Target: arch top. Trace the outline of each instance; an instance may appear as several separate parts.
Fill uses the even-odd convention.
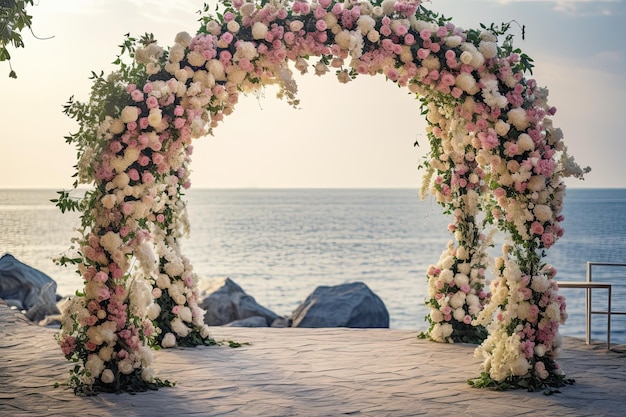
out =
[[[424,336],[436,341],[483,340],[485,327],[490,333],[479,350],[485,357],[488,376],[484,383],[505,381],[514,386],[529,379],[539,386],[564,383],[555,361],[558,351],[558,324],[565,319],[564,300],[556,294],[555,271],[541,260],[563,232],[560,225],[566,175],[581,178],[589,169],[582,169],[569,156],[560,130],[551,125],[555,108],[547,103],[547,91],[524,75],[532,69],[533,61],[514,47],[508,24],[465,30],[454,25],[451,20],[429,10],[418,0],[350,1],[221,1],[213,14],[205,4],[199,30],[193,35],[181,31],[170,48],[160,47],[151,34],[124,40],[113,75],[95,74],[89,103],[69,101],[64,112],[78,122],[80,130],[66,139],[79,150],[75,187],[82,183],[94,185],[79,204],[63,191],[58,202],[60,209],[80,209],[83,213],[79,255],[63,261],[77,264],[86,289],[66,316],[59,340],[66,357],[83,363],[72,372],[76,390],[110,390],[113,376],[119,390],[154,383],[143,344],[165,347],[210,343],[198,304],[197,278],[188,259],[183,256],[179,241],[188,227],[182,195],[190,185],[191,141],[210,133],[235,109],[239,96],[272,84],[280,86],[278,96],[298,106],[295,72],[323,75],[333,71],[342,84],[362,75],[379,75],[416,95],[426,120],[430,151],[421,166],[425,172],[422,192],[430,191],[453,218],[450,230],[454,239],[437,264],[428,268],[430,326]],[[483,229],[491,224],[508,233],[512,242],[497,260],[491,299],[486,292],[487,249],[492,243]],[[151,284],[152,290],[138,283],[137,276]]]

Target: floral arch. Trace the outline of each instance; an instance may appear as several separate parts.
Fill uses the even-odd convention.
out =
[[[151,367],[151,348],[212,344],[198,301],[197,279],[189,261],[182,253],[179,241],[188,229],[183,191],[188,188],[193,139],[208,135],[234,110],[240,94],[252,93],[269,84],[279,85],[279,97],[297,106],[297,89],[292,70],[305,73],[312,68],[317,76],[333,70],[342,84],[364,75],[381,75],[418,97],[426,119],[431,152],[421,166],[425,171],[422,193],[431,192],[453,220],[449,227],[452,238],[439,261],[428,269],[429,329],[420,336],[439,342],[482,341],[476,352],[484,357],[484,373],[474,384],[537,387],[561,386],[566,380],[556,361],[560,345],[558,327],[566,318],[564,297],[558,295],[554,269],[541,260],[563,231],[560,225],[566,175],[581,178],[585,172],[567,154],[560,131],[549,120],[555,109],[547,104],[547,91],[523,75],[532,69],[532,60],[513,47],[507,24],[466,31],[414,0],[337,1],[333,0],[248,2],[224,0],[212,16],[205,4],[198,34],[179,33],[170,49],[161,48],[151,35],[126,39],[116,63],[120,68],[106,77],[96,74],[88,103],[69,100],[64,112],[79,123],[79,131],[65,138],[79,150],[75,188],[80,184],[94,185],[79,201],[63,190],[56,201],[61,210],[81,210],[81,234],[75,241],[76,256],[63,256],[60,263],[74,263],[86,284],[65,314],[58,340],[65,357],[78,363],[71,373],[71,384],[77,393],[137,391],[169,384],[156,378]],[[492,232],[484,232],[490,224],[507,233],[510,241],[495,262],[495,278],[487,292],[485,281]]]

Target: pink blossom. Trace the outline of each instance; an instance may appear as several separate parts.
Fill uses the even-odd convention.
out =
[[[149,96],[146,100],[146,104],[149,109],[150,109],[158,107],[158,102],[157,98],[153,96]]]
[[[417,52],[417,57],[421,60],[423,60],[427,58],[430,54],[430,49],[419,48]]]
[[[139,125],[140,129],[145,130],[149,126],[149,122],[147,117],[143,117],[139,119]],[[134,130],[133,128],[132,130]]]
[[[538,235],[542,235],[544,232],[544,228],[542,224],[540,222],[536,221],[531,224],[531,228],[530,229],[532,233]]]
[[[76,347],[76,340],[74,337],[70,336],[65,336],[62,341],[61,348],[62,351],[65,356],[68,357],[73,353]]]
[[[551,233],[544,233],[541,237],[541,238],[543,244],[546,248],[550,248],[554,243],[554,235]]]
[[[133,90],[131,94],[131,98],[133,101],[138,102],[143,101],[144,97],[144,95],[142,91],[138,90]]]
[[[142,173],[142,183],[146,184],[150,184],[154,182],[155,180],[154,175],[150,172],[147,171]]]

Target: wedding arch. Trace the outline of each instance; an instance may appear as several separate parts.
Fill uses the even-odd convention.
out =
[[[432,192],[452,221],[449,227],[451,240],[438,262],[427,269],[429,328],[421,336],[439,342],[467,341],[482,342],[475,352],[484,357],[483,372],[474,385],[546,387],[563,385],[565,378],[556,361],[560,345],[558,327],[566,318],[564,298],[558,294],[554,268],[542,262],[545,253],[563,233],[561,212],[567,175],[582,178],[585,172],[568,156],[560,130],[552,126],[550,117],[556,110],[547,104],[547,91],[524,75],[532,72],[532,60],[514,47],[508,24],[465,30],[422,5],[420,0],[355,0],[269,1],[223,0],[212,15],[205,4],[197,35],[177,34],[174,45],[164,50],[149,33],[138,39],[127,37],[115,62],[119,69],[106,76],[94,73],[89,102],[68,101],[64,112],[78,122],[79,130],[65,139],[79,151],[75,185],[93,185],[79,201],[63,190],[56,201],[61,210],[82,211],[80,236],[75,241],[76,255],[61,257],[60,262],[75,264],[85,283],[65,313],[58,341],[65,356],[78,364],[70,371],[70,384],[77,394],[145,390],[170,384],[154,377],[151,348],[213,344],[198,304],[197,278],[188,259],[181,253],[180,240],[189,229],[183,192],[189,185],[192,139],[208,135],[234,110],[240,96],[273,84],[279,87],[278,97],[298,106],[293,70],[321,75],[334,70],[339,82],[346,83],[362,75],[379,75],[416,95],[426,119],[430,151],[421,166],[425,171],[421,193]],[[489,266],[487,250],[492,244],[490,225],[505,232],[509,239],[495,263],[494,278],[488,291],[484,277]]]

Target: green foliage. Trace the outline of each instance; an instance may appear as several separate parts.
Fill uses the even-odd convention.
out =
[[[534,67],[534,60],[526,54],[519,48],[513,45],[514,35],[509,32],[513,23],[517,24],[520,28],[522,33],[522,40],[525,40],[525,26],[520,26],[518,22],[514,20],[509,22],[498,24],[492,23],[488,26],[482,23],[480,25],[480,29],[472,29],[467,31],[467,40],[477,46],[480,44],[480,36],[483,31],[488,31],[492,33],[498,38],[504,36],[504,40],[498,46],[498,55],[502,57],[507,57],[515,54],[519,56],[519,60],[511,65],[514,72],[519,72],[532,74],[532,70]]]
[[[523,376],[511,376],[502,381],[496,381],[486,372],[482,372],[479,377],[467,380],[467,383],[474,388],[488,388],[498,391],[502,391],[516,389],[525,389],[529,392],[535,392],[543,389],[544,395],[550,395],[561,392],[557,389],[565,386],[574,384],[575,380],[570,378],[566,378],[562,375],[558,375],[554,372],[550,372],[550,376],[546,379],[541,379],[531,372]]]
[[[9,47],[18,48],[22,48],[25,46],[22,35],[23,29],[28,29],[32,32],[32,17],[26,10],[26,6],[34,6],[34,0],[0,0],[0,61],[7,61],[10,69],[9,78],[17,79],[17,74],[13,69],[11,65],[11,55],[9,51]]]

